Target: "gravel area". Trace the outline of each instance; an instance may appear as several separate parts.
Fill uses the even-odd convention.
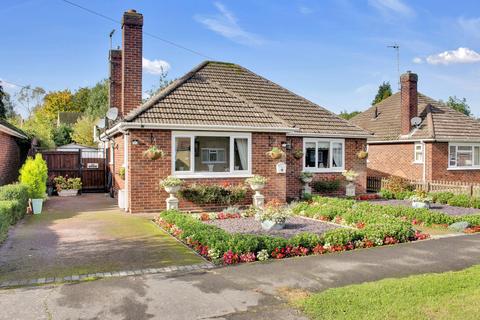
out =
[[[439,204],[432,204],[430,208],[431,210],[438,211],[454,216],[472,214],[480,214],[480,210],[473,208],[465,208]],[[407,200],[373,200],[369,201],[375,204],[384,205],[404,206],[411,207],[411,201]]]
[[[281,230],[268,232],[263,230],[259,221],[255,220],[252,216],[251,218],[227,219],[221,220],[221,219],[206,221],[203,223],[214,225],[230,233],[252,234],[259,235],[268,235],[286,238],[290,238],[299,233],[306,232],[321,234],[329,230],[339,228],[339,226],[317,220],[307,219],[300,217],[292,217],[287,220],[285,228]]]

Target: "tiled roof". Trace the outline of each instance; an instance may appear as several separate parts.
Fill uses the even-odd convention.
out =
[[[20,129],[6,121],[2,119],[0,119],[0,131],[3,131],[7,133],[8,134],[24,139],[28,139],[28,137],[26,133]],[[2,126],[3,128],[5,130],[2,130]]]
[[[369,136],[367,132],[321,107],[254,73],[236,64],[207,61],[170,85],[141,107],[133,111],[126,116],[125,120],[130,122],[145,123],[215,125],[243,126],[265,128],[287,128],[304,133],[308,133],[329,136]]]
[[[371,107],[365,111],[351,119],[353,123],[373,133],[369,141],[385,141],[406,140],[429,139],[459,141],[480,141],[480,122],[457,111],[440,102],[418,92],[418,116],[422,118],[422,122],[418,129],[412,129],[409,135],[401,135],[401,120],[400,116],[401,100],[401,96],[399,91],[390,97]],[[374,116],[377,111],[377,117]]]

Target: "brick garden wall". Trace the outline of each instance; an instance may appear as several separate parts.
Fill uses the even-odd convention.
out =
[[[19,144],[15,138],[3,132],[0,132],[0,185],[4,185],[15,181],[18,177],[18,172],[21,166],[25,159],[25,150],[22,150],[22,146]]]
[[[130,178],[129,182],[131,195],[129,199],[131,212],[159,211],[165,208],[165,201],[168,195],[159,185],[160,180],[171,174],[171,132],[167,130],[131,130],[130,134],[129,173]],[[273,146],[280,146],[286,139],[285,134],[273,133],[252,133],[252,153],[253,173],[270,178],[263,192],[266,202],[275,199],[286,200],[286,174],[276,174],[276,163],[280,161],[269,158],[266,154]],[[244,182],[245,178],[211,178],[207,179],[185,179],[186,183],[220,184],[225,183],[238,184]],[[167,152],[163,159],[152,161],[144,158],[142,153],[150,146],[152,137],[155,141],[155,145]],[[180,208],[184,210],[198,210],[202,208],[193,203],[180,199]],[[244,204],[251,204],[252,191],[248,191]],[[139,145],[131,145],[132,140],[139,140]]]
[[[303,169],[303,158],[297,159],[293,156],[294,150],[303,150],[303,138],[299,137],[290,138],[292,145],[291,151],[287,153],[287,199],[291,200],[298,199],[300,196],[303,185],[299,179],[299,176]],[[366,160],[357,158],[358,152],[366,148],[366,139],[345,139],[345,169],[350,170],[352,169],[359,173],[356,191],[358,193],[364,193],[366,189]],[[341,195],[345,194],[345,180],[341,173],[315,173],[312,181],[341,179],[342,185],[338,192],[330,193],[330,195]],[[318,194],[314,191],[313,189],[313,194]]]
[[[367,164],[369,176],[381,177],[396,176],[404,178],[419,180],[423,179],[423,165],[414,163],[414,143],[397,143],[393,144],[370,144],[368,152],[368,160]],[[427,164],[428,162],[428,147],[426,147],[427,151]]]

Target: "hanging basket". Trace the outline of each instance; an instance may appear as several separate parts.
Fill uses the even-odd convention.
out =
[[[268,151],[267,154],[269,156],[273,159],[280,159],[284,154],[284,153],[281,149],[277,147],[273,147],[272,150]]]
[[[357,157],[360,159],[366,159],[368,156],[368,152],[364,151],[361,151],[357,153]]]
[[[153,161],[164,157],[165,154],[163,150],[156,148],[158,147],[152,146],[154,147],[151,147],[145,151],[144,150],[143,156],[148,159]]]
[[[298,149],[294,151],[293,154],[294,158],[296,159],[300,159],[302,158],[304,154],[302,150]]]

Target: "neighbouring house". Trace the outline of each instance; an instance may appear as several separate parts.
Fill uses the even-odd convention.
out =
[[[57,127],[58,127],[63,124],[64,125],[72,126],[81,118],[82,114],[81,112],[74,112],[68,111],[70,112],[58,112],[57,119]]]
[[[355,117],[350,121],[374,134],[368,140],[368,175],[379,177],[395,176],[414,180],[433,181],[438,180],[447,181],[480,182],[480,122],[457,111],[438,101],[417,92],[418,77],[415,73],[407,72],[401,76],[401,90]]]
[[[0,119],[0,185],[4,185],[17,180],[20,168],[25,160],[30,148],[30,138],[21,130],[4,120]]]
[[[175,81],[142,105],[142,34],[143,16],[133,10],[124,13],[122,21],[122,49],[110,50],[110,106],[119,108],[119,116],[100,137],[107,142],[109,169],[113,176],[113,184],[116,191],[121,191],[126,211],[132,212],[155,211],[165,208],[168,194],[159,185],[160,180],[170,175],[184,179],[186,183],[219,184],[239,184],[252,175],[261,175],[269,179],[263,193],[266,201],[277,199],[284,201],[299,198],[302,187],[299,176],[302,171],[313,172],[315,180],[343,179],[341,172],[346,169],[353,169],[359,173],[357,193],[366,192],[366,161],[358,158],[357,153],[365,149],[368,133],[323,108],[236,64],[211,61],[203,62],[185,75]],[[145,158],[142,154],[152,145],[166,152],[163,158],[153,161]],[[285,153],[282,159],[274,160],[265,154],[274,147],[281,148]],[[199,209],[192,203],[180,199],[180,209]],[[251,192],[246,199],[251,203]]]

